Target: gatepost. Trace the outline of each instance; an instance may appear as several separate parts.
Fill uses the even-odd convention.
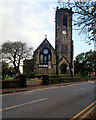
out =
[[[22,87],[26,87],[27,86],[26,83],[26,75],[25,74],[21,74],[19,75],[20,85]]]

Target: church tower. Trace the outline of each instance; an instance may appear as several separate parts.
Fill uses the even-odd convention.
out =
[[[61,75],[64,74],[72,74],[73,58],[73,48],[72,33],[72,17],[73,11],[72,13],[72,8],[68,9],[69,8],[60,8],[59,10],[58,6],[56,10],[55,21],[55,43],[56,59],[56,74],[60,75],[61,73]]]

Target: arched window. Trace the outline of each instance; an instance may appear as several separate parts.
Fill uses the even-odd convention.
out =
[[[67,16],[63,16],[63,25],[67,27]]]
[[[51,56],[52,55],[48,54],[48,62],[52,61],[51,60]]]
[[[65,51],[67,54],[67,45],[65,45]]]
[[[52,58],[51,59],[51,54],[50,50],[46,49],[43,49],[40,53],[40,64],[43,64],[48,65],[48,62],[50,62]]]
[[[61,49],[61,53],[63,56],[64,51],[64,47],[62,43]]]
[[[47,56],[45,54],[44,59],[44,64],[47,64]]]
[[[43,54],[41,54],[40,57],[40,62],[42,65],[43,61]]]

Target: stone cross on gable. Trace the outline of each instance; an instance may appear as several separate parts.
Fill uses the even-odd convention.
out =
[[[47,39],[47,35],[45,35],[45,39]]]

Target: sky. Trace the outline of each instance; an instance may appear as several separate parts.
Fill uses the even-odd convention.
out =
[[[56,6],[58,6],[58,4],[57,0],[1,0],[0,3],[0,45],[9,40],[13,42],[16,41],[21,41],[27,43],[28,47],[32,47],[34,51],[35,50],[45,38],[45,35],[47,35],[47,38],[54,48],[55,48],[55,14]],[[84,35],[82,38],[79,34],[78,36],[79,31],[74,30],[74,25],[73,28],[73,33],[72,38],[74,42],[74,58],[79,54],[83,52],[86,52],[94,49],[94,44],[92,41],[91,45],[88,45],[84,40]]]

